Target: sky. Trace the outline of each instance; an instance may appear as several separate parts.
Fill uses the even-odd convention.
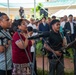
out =
[[[34,3],[34,0],[9,0],[10,3]],[[0,0],[0,3],[7,3],[8,0]],[[36,0],[37,3],[41,2],[45,2],[45,0]]]

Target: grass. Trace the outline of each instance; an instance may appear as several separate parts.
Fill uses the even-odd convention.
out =
[[[65,72],[65,75],[74,75],[74,71],[69,71],[71,72]],[[43,70],[39,69],[37,70],[38,74],[39,75],[43,75],[43,72],[42,74]],[[44,75],[48,75],[48,71],[44,71]]]

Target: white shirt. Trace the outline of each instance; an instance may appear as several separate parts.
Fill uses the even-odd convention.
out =
[[[46,24],[44,21],[43,23],[44,27]]]
[[[62,21],[60,25],[63,29],[65,25],[65,21],[64,21],[63,22]]]
[[[31,47],[31,52],[34,52],[35,50],[35,48],[33,44]],[[39,33],[33,33],[32,36],[34,36],[38,34]]]
[[[74,29],[73,22],[70,22],[71,30],[71,34],[74,34]]]
[[[37,29],[36,26],[36,25],[30,23],[26,26],[29,27],[29,26],[32,27],[33,29]],[[35,50],[35,48],[33,44],[31,47],[31,52],[34,52]],[[34,36],[38,34],[39,33],[33,33],[32,36]]]
[[[31,26],[33,29],[37,29],[35,24],[33,24],[29,23],[27,26],[27,27]]]

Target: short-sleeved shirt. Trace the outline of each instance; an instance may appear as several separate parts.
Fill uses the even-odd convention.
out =
[[[12,52],[12,46],[11,46],[11,42],[8,48],[4,50],[6,51],[6,58],[7,58],[7,70],[11,70],[12,69],[12,53],[11,53]],[[5,65],[5,52],[2,52],[0,53],[0,70],[6,70],[5,67],[6,67],[6,65]],[[6,45],[8,41],[8,39],[0,32],[0,45]],[[6,33],[11,37],[10,35],[9,32],[6,31],[3,32]],[[2,44],[2,38],[4,38],[3,40],[3,44]],[[5,38],[4,37],[5,37]]]
[[[63,43],[63,39],[59,31],[58,33],[57,33],[52,30],[49,38],[48,39],[49,42],[51,46],[54,50],[60,50],[60,48],[61,48]]]
[[[20,49],[16,44],[16,41],[20,40],[20,38],[18,34],[18,32],[15,32],[13,36],[12,47],[12,59],[13,63],[19,64],[28,63],[29,63],[29,62],[28,58],[24,49]],[[32,43],[29,39],[28,43],[28,47],[27,45],[26,50],[28,53],[29,58],[30,56],[30,61],[31,59],[31,55],[30,50]],[[20,34],[21,37],[24,42],[26,39],[23,35]]]
[[[60,32],[57,33],[52,30],[51,31],[49,39],[48,37],[49,44],[52,49],[56,51],[60,51],[61,47],[62,49],[63,39],[61,35]],[[50,56],[50,57],[54,54],[52,52],[49,52]]]

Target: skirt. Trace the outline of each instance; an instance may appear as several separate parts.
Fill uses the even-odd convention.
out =
[[[17,64],[13,63],[13,68],[12,75],[31,75],[31,72],[30,67],[28,63],[21,64]]]

